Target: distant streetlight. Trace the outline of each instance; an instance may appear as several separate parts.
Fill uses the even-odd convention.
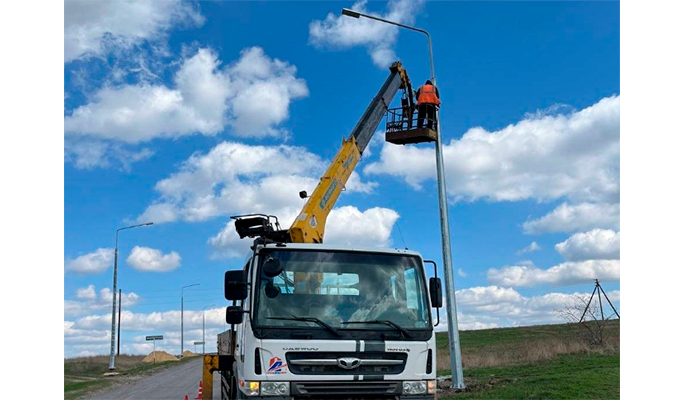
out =
[[[115,240],[114,262],[113,283],[113,288],[112,295],[113,297],[111,333],[111,343],[110,360],[109,371],[115,371],[115,340],[116,318],[117,292],[117,271],[118,249],[118,233],[123,230],[145,226],[153,225],[153,222],[146,222],[148,223],[139,224],[116,229]]]
[[[200,283],[196,283],[196,284],[187,285],[182,287],[181,306],[181,357],[183,357],[183,350],[184,352],[183,341],[184,334],[183,325],[183,292],[185,288],[196,286],[200,285]]]
[[[207,308],[215,306],[215,304],[213,304],[203,307],[203,323],[202,327],[203,333],[202,339],[203,337],[202,344],[202,354],[205,354],[205,311]]]
[[[444,174],[444,165],[442,151],[439,111],[436,106],[435,114],[437,127],[435,148],[437,172],[437,184],[438,188],[442,243],[448,321],[449,345],[451,356],[452,388],[465,388],[463,374],[458,326],[453,274],[448,212]],[[431,36],[426,30],[388,20],[374,16],[343,8],[341,14],[354,18],[364,17],[419,32],[425,34],[428,40],[429,59],[431,74],[431,80],[434,86],[438,87],[434,67]]]

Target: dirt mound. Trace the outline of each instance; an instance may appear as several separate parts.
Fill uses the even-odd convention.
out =
[[[154,351],[156,352],[152,352],[142,360],[142,362],[147,363],[157,362],[172,361],[180,361],[176,357],[164,351]]]
[[[198,356],[198,354],[193,352],[189,350],[185,350],[183,353],[183,357],[191,357]]]

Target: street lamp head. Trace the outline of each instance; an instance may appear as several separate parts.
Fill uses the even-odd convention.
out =
[[[148,226],[153,225],[153,222],[148,222],[144,224],[144,226]]]
[[[343,15],[355,18],[360,18],[360,13],[357,12],[350,9],[344,8],[342,10],[342,15]]]
[[[200,285],[200,283],[194,283],[196,284],[187,285],[182,287],[182,291],[186,288]]]

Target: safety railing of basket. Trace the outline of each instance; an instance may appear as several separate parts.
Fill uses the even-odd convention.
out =
[[[419,127],[418,112],[415,107],[411,112],[405,108],[399,107],[397,108],[392,108],[387,110],[386,117],[386,132],[398,132],[411,130]],[[421,127],[426,127],[435,126],[435,120],[426,116]]]

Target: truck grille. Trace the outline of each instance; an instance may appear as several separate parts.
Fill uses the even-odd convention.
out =
[[[407,353],[367,352],[291,352],[286,354],[286,360],[289,366],[290,371],[294,374],[309,375],[386,375],[399,374],[404,370],[407,359]],[[350,368],[342,368],[337,361],[342,358],[352,358],[358,361],[358,366]]]
[[[291,394],[295,396],[350,396],[363,395],[367,398],[370,396],[393,396],[401,393],[401,387],[400,382],[374,381],[348,381],[342,382],[339,381],[335,382],[299,382],[291,384]]]

